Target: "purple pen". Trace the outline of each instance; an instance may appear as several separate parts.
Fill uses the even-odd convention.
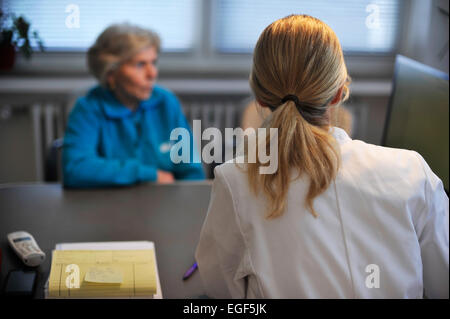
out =
[[[189,278],[195,271],[198,267],[197,263],[195,262],[185,273],[183,276],[183,280],[185,280]]]

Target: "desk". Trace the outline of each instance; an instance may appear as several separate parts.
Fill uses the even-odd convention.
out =
[[[131,187],[83,190],[75,190],[65,189],[59,184],[0,185],[0,240],[3,258],[1,273],[2,285],[9,269],[26,268],[8,245],[6,235],[12,231],[25,230],[32,234],[40,247],[47,255],[45,262],[37,268],[38,278],[35,298],[43,298],[43,287],[50,271],[51,253],[57,243],[64,242],[108,241],[128,241],[149,240],[155,243],[159,274],[164,298],[196,298],[205,294],[198,272],[186,281],[182,281],[182,275],[194,263],[194,254],[205,215],[208,207],[211,188],[211,182],[180,182],[170,185],[143,184]]]

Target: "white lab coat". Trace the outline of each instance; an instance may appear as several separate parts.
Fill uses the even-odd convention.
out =
[[[196,256],[201,277],[208,296],[216,298],[423,298],[449,298],[449,201],[440,179],[434,174],[421,156],[413,151],[381,147],[350,139],[344,131],[333,127],[332,133],[340,145],[342,162],[337,178],[324,193],[314,199],[314,206],[320,217],[314,218],[305,208],[305,196],[308,188],[307,177],[291,182],[287,198],[287,208],[281,217],[270,220],[263,218],[266,210],[264,195],[255,196],[250,192],[246,174],[233,163],[228,162],[217,167],[207,216],[202,229]]]

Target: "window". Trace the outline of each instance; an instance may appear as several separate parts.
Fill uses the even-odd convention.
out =
[[[194,23],[198,9],[199,2],[195,0],[96,0],[3,0],[2,5],[3,12],[24,15],[27,20],[31,22],[31,29],[36,29],[43,40],[47,51],[84,51],[92,44],[103,29],[113,23],[127,22],[149,28],[157,32],[162,40],[162,50],[166,52],[183,52],[191,50],[194,46]]]
[[[423,1],[392,0],[126,0],[0,0],[0,6],[3,10],[25,15],[31,23],[31,30],[36,29],[44,40],[46,51],[33,57],[33,63],[19,61],[18,72],[69,73],[86,74],[85,51],[105,27],[113,23],[128,22],[152,29],[158,33],[162,40],[162,53],[159,65],[165,76],[175,76],[181,74],[199,74],[247,76],[251,66],[252,50],[260,34],[266,26],[275,20],[294,13],[302,13],[315,16],[329,24],[338,35],[346,55],[348,66],[353,76],[369,74],[374,77],[391,76],[394,54],[400,53],[405,44],[411,42],[412,38],[401,39],[402,28],[412,23],[411,10],[421,10],[429,5],[417,5]],[[79,13],[79,29],[76,23],[76,14]],[[423,40],[420,34],[416,41]]]
[[[215,14],[214,33],[213,43],[216,50],[223,53],[250,53],[253,49],[260,34],[271,22],[291,14],[307,14],[318,18],[325,22],[336,32],[344,51],[349,52],[380,53],[390,53],[395,50],[400,27],[400,17],[403,1],[399,0],[282,0],[275,1],[259,0],[218,0],[214,9]]]

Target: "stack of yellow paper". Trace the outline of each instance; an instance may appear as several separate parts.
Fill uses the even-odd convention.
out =
[[[48,297],[53,298],[79,298],[102,297],[152,297],[157,291],[156,267],[154,250],[149,249],[140,250],[54,250],[48,286]]]

